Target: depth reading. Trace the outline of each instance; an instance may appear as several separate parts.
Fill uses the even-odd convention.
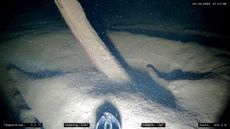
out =
[[[228,126],[227,123],[198,123],[198,127],[227,127]]]

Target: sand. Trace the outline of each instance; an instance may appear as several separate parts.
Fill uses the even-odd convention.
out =
[[[100,118],[101,113],[107,111],[113,113],[119,120],[123,129],[141,129],[141,123],[152,122],[166,123],[166,129],[196,129],[199,122],[216,122],[221,114],[229,96],[229,92],[228,88],[230,79],[229,70],[229,59],[217,55],[229,55],[229,52],[219,49],[207,47],[194,42],[184,43],[180,41],[169,40],[157,37],[150,36],[122,31],[108,31],[107,34],[114,45],[131,69],[129,73],[133,76],[136,82],[124,83],[115,83],[110,80],[103,74],[97,71],[86,55],[86,54],[74,38],[68,28],[64,28],[54,29],[50,28],[32,30],[22,36],[17,36],[12,39],[1,41],[0,48],[0,82],[1,88],[12,107],[21,117],[25,116],[19,108],[20,102],[25,104],[31,109],[21,108],[43,123],[45,129],[59,129],[64,128],[62,123],[81,122],[91,123],[90,129],[95,128],[97,120]],[[189,72],[197,73],[212,72],[208,77],[198,79],[180,78],[168,80],[161,78],[152,70],[146,67],[149,63],[161,72],[169,73],[174,70],[178,69],[185,73]],[[40,78],[33,78],[29,75],[12,68],[8,72],[5,67],[9,64],[14,64],[22,70],[33,73],[46,70],[63,71],[64,75]],[[18,96],[22,96],[25,100],[16,101]],[[13,93],[19,91],[19,95]]]

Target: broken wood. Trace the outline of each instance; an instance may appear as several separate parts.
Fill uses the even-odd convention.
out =
[[[77,0],[55,0],[55,2],[58,7],[58,8],[65,20],[72,32],[75,37],[80,43],[83,47],[88,55],[92,61],[96,66],[97,69],[103,73],[109,78],[116,81],[128,81],[130,80],[129,76],[125,70],[120,64],[116,58],[114,57],[94,30],[91,26],[80,4]]]

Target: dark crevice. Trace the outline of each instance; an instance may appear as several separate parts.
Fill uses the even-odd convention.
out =
[[[230,54],[221,53],[216,55],[218,57],[222,57],[228,59],[230,59]]]

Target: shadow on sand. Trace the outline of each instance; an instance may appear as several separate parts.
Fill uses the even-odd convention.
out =
[[[155,68],[152,64],[148,64],[147,67],[152,69],[157,75],[159,77],[169,81],[176,80],[199,80],[203,79],[208,78],[210,74],[213,74],[213,72],[203,72],[205,73],[197,72],[182,71],[181,69],[177,69],[169,72],[162,72]]]
[[[47,70],[35,72],[30,72],[20,68],[14,64],[8,64],[6,68],[8,70],[6,71],[13,70],[11,69],[17,70],[24,74],[33,79],[39,79],[48,78],[60,76],[64,75],[65,73],[61,71],[53,70]]]

